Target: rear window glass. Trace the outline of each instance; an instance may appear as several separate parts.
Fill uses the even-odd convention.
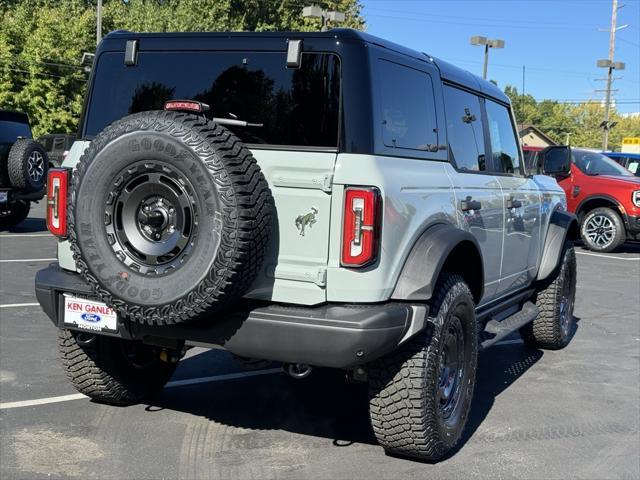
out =
[[[20,137],[31,138],[31,131],[29,125],[25,123],[4,120],[0,120],[0,143],[14,143],[19,135]]]
[[[300,69],[286,69],[286,52],[140,52],[137,66],[124,66],[123,53],[108,52],[99,56],[84,132],[84,136],[95,136],[110,123],[129,114],[142,111],[162,109],[165,101],[172,99],[192,99],[207,103],[211,108],[209,116],[233,118],[263,125],[262,127],[248,127],[226,126],[246,143],[314,147],[338,147],[340,97],[340,66],[338,57],[333,54],[304,53]]]

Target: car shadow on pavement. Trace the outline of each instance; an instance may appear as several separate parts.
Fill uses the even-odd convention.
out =
[[[238,428],[260,431],[278,430],[321,438],[331,439],[335,446],[346,447],[354,443],[377,444],[369,422],[367,389],[365,384],[348,383],[343,372],[330,369],[316,369],[307,379],[293,380],[283,374],[256,376],[231,381],[198,384],[187,387],[165,389],[150,405],[148,412],[166,409],[197,415],[218,423]],[[521,342],[493,347],[480,354],[475,392],[467,427],[459,445],[449,456],[453,455],[464,446],[484,421],[495,403],[495,398],[517,381],[523,374],[543,357],[543,351],[524,346]],[[208,355],[214,363],[218,351],[208,351],[193,357],[185,359],[182,366],[196,373],[187,363],[198,363],[199,375],[209,375],[201,367],[206,364]],[[576,333],[579,318],[575,318],[572,336]]]
[[[0,231],[2,233],[34,233],[45,232],[47,231],[46,222],[43,218],[27,218],[19,224],[9,228],[1,228]]]

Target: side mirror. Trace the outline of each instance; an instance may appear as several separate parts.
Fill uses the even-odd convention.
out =
[[[551,176],[563,176],[565,177],[570,175],[571,161],[571,151],[569,146],[550,146],[539,152],[538,167],[540,173]]]

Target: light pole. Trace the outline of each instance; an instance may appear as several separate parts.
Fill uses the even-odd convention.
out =
[[[495,39],[488,39],[482,36],[472,36],[469,42],[473,45],[484,46],[484,56],[483,77],[486,81],[487,75],[488,60],[489,52],[489,48],[504,48],[505,44],[505,40]]]
[[[322,24],[321,31],[328,31],[328,22],[339,23],[344,22],[346,17],[344,13],[336,11],[327,11],[316,5],[303,7],[302,16],[308,18],[321,18]]]
[[[102,0],[97,0],[97,5],[96,16],[97,20],[96,33],[96,46],[100,43],[102,35]]]

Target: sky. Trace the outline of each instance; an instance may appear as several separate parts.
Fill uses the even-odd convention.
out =
[[[601,100],[605,94],[594,90],[604,89],[607,83],[596,79],[606,77],[606,69],[596,67],[596,60],[608,58],[609,33],[598,29],[610,30],[613,0],[361,0],[368,33],[441,58],[478,75],[482,75],[483,47],[470,45],[470,37],[476,35],[505,40],[505,49],[491,49],[489,55],[488,78],[496,81],[501,88],[512,84],[522,91],[523,76],[522,67],[525,66],[525,92],[537,98],[572,102],[590,99]],[[626,69],[615,74],[621,77],[613,83],[618,112],[640,112],[640,0],[619,0],[624,6],[618,10],[617,25],[629,24],[616,33],[615,60],[626,63]]]

